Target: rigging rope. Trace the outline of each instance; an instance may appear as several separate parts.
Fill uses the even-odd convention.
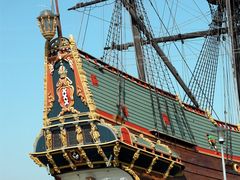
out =
[[[201,108],[209,110],[211,114],[213,110],[214,95],[216,80],[217,69],[218,63],[218,58],[220,43],[220,35],[216,35],[214,36],[207,36],[201,51],[196,65],[191,79],[189,84],[189,88],[193,91],[192,92],[199,103]],[[222,26],[221,22],[222,18],[222,13],[217,10],[214,13],[213,17],[213,21],[211,25],[210,26],[210,30],[217,27],[218,28]],[[185,102],[191,104],[191,103],[190,99],[186,96],[185,95],[184,100]]]

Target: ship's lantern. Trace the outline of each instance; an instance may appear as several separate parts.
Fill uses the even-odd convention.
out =
[[[225,140],[224,141],[225,133],[225,129],[221,127],[218,127],[217,131],[218,135],[218,139],[220,144],[223,144]]]
[[[49,10],[45,10],[41,12],[39,17],[37,17],[40,29],[41,32],[45,39],[49,41],[55,36],[56,29],[57,23],[57,16],[53,14],[53,12]]]

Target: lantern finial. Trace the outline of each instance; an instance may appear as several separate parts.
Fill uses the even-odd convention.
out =
[[[56,29],[57,23],[57,16],[53,14],[53,12],[49,10],[45,10],[41,12],[39,17],[37,17],[39,24],[40,30],[45,39],[49,41],[55,36]]]

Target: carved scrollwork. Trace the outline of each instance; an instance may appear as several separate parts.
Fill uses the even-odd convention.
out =
[[[208,111],[206,111],[206,116],[216,127],[217,125],[217,123],[213,118],[210,112]]]
[[[53,170],[58,173],[62,173],[61,172],[59,168],[56,164],[54,160],[53,159],[52,155],[49,153],[47,153],[46,156],[48,160],[52,165],[53,166]]]
[[[160,146],[165,147],[168,151],[171,156],[172,152],[173,151],[169,148],[170,147],[164,144],[162,144],[160,140],[157,140],[156,144]]]
[[[30,154],[30,158],[38,165],[41,167],[44,167],[45,166],[38,158],[33,156],[33,155]]]
[[[169,175],[170,171],[173,167],[174,165],[174,161],[172,161],[169,166],[166,172],[163,177],[165,180]]]
[[[93,168],[93,164],[89,159],[87,156],[86,152],[81,148],[79,146],[78,150],[79,148],[80,155],[82,159],[86,160],[86,162],[88,166],[88,167]]]
[[[148,174],[151,172],[154,165],[158,159],[157,155],[156,157],[153,158],[151,163],[149,167],[146,171],[147,175]]]
[[[86,73],[83,69],[83,66],[82,61],[79,55],[73,36],[70,36],[69,40],[70,42],[70,46],[72,54],[73,60],[74,61],[73,64],[76,64],[77,70],[80,77],[79,79],[79,83],[81,84],[77,85],[77,94],[80,95],[81,98],[83,102],[87,104],[89,108],[89,118],[94,120],[99,118],[98,114],[96,112],[96,106],[89,88],[87,80]]]
[[[240,174],[240,165],[236,163],[234,163],[233,166],[234,171],[235,171]]]
[[[134,153],[132,161],[129,167],[131,168],[129,169],[132,169],[136,160],[139,158],[140,153],[140,149],[139,149]]]
[[[69,156],[68,157],[68,153],[63,150],[63,157],[69,162],[70,166],[73,170],[76,170],[76,166],[74,164],[71,160]]]
[[[122,169],[127,172],[131,175],[133,176],[134,180],[140,180],[140,179],[136,173],[130,168],[126,166],[122,165]]]
[[[98,153],[104,160],[107,166],[111,165],[108,163],[108,159],[105,154],[102,148],[98,145],[97,148],[98,149]]]

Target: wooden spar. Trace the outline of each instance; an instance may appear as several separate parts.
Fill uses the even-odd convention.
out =
[[[193,32],[183,34],[179,34],[170,36],[166,36],[157,38],[153,38],[153,40],[157,43],[163,43],[167,42],[183,40],[187,39],[191,39],[195,38],[204,37],[212,35],[223,34],[227,33],[227,28],[216,28],[218,29],[207,30],[203,31]],[[114,47],[105,47],[104,50],[113,49],[113,48],[119,50],[125,50],[129,48],[130,47],[134,46],[134,43],[132,42],[127,43],[118,45],[116,45],[112,46]],[[144,41],[143,44],[148,44],[151,42],[147,41]]]
[[[151,43],[153,47],[161,58],[172,74],[178,82],[188,96],[196,107],[199,107],[199,105],[192,93],[191,91],[186,85],[180,76],[175,68],[171,63],[165,54],[161,49],[157,43],[154,39],[152,35],[148,30],[144,23],[139,19],[132,7],[130,3],[125,0],[121,0],[121,1],[125,7],[129,12],[132,18],[138,24],[138,28],[142,31],[147,38],[148,41],[151,42]]]
[[[133,38],[134,42],[133,45],[134,45],[137,64],[137,67],[139,79],[145,82],[146,80],[144,64],[143,54],[141,46],[141,41],[140,32],[137,26],[137,22],[131,17],[131,22]],[[136,8],[135,0],[129,0],[129,3],[134,7],[133,10],[136,15]]]
[[[60,17],[59,9],[58,4],[58,0],[55,0],[56,11],[57,19],[58,17],[57,27],[58,37],[61,38],[62,36],[62,31]]]
[[[88,6],[92,5],[106,1],[108,0],[92,0],[94,1],[86,2],[85,3],[83,2],[77,3],[76,5],[68,9],[69,10],[76,10],[76,9]]]

